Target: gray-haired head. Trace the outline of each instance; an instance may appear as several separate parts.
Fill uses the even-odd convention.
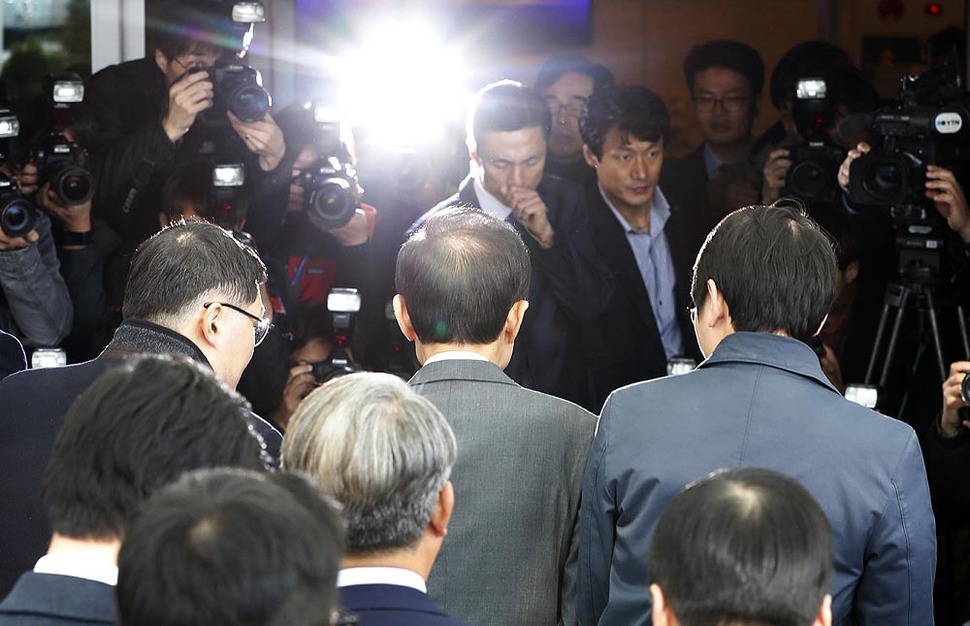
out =
[[[396,376],[377,373],[359,373],[338,378],[320,387],[305,398],[291,419],[283,445],[283,465],[289,471],[301,471],[313,476],[325,492],[341,503],[347,525],[348,553],[352,555],[374,554],[407,548],[418,544],[435,510],[439,494],[448,479],[456,457],[456,442],[449,424],[433,404],[413,391]]]

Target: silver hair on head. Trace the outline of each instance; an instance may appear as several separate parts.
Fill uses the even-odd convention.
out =
[[[341,503],[348,533],[348,552],[355,555],[385,552],[413,546],[419,541],[435,510],[439,494],[448,479],[457,454],[457,446],[452,429],[436,407],[392,374],[359,373],[340,377],[320,387],[305,398],[291,419],[283,444],[283,465],[286,470],[304,472],[312,476],[325,491]]]

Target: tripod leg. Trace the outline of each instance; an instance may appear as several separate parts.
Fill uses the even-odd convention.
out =
[[[910,292],[910,288],[905,286],[899,286],[900,291],[898,305],[899,312],[895,319],[889,341],[889,343],[880,378],[879,389],[885,389],[887,384],[889,372],[891,371],[891,363],[895,353],[902,321],[905,313],[905,309]]]
[[[884,305],[883,309],[881,313],[873,346],[868,363],[865,377],[863,382],[867,385],[871,385],[875,371],[876,362],[881,348],[891,306],[888,300]]]
[[[929,319],[933,342],[938,368],[941,378],[941,382],[946,380],[946,365],[944,361],[942,350],[941,339],[939,330],[937,313],[931,289],[927,289],[924,294],[927,305],[927,311]]]

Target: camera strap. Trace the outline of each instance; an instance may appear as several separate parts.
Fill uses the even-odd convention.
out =
[[[148,184],[155,167],[155,162],[145,157],[141,161],[136,169],[132,184],[127,194],[122,207],[122,212],[125,216],[129,214],[135,200],[142,189]]]

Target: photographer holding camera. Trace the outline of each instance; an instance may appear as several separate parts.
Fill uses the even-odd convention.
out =
[[[253,9],[253,3],[232,4],[219,0],[200,2],[179,1],[164,4],[165,18],[162,23],[175,26],[150,31],[154,52],[150,57],[105,68],[90,79],[88,95],[98,126],[98,140],[94,148],[98,163],[98,188],[94,207],[133,246],[156,230],[162,186],[178,162],[204,154],[230,154],[248,165],[258,188],[285,187],[287,170],[280,167],[286,148],[282,132],[269,114],[270,98],[260,85],[257,71],[237,61],[247,50],[253,22],[262,20],[262,11],[243,15],[237,8]]]
[[[36,209],[26,197],[36,189],[36,171],[26,174],[15,172],[5,160],[10,151],[10,139],[18,135],[20,126],[16,117],[5,109],[0,111],[0,229],[0,329],[10,332],[31,348],[57,346],[67,335],[71,328],[73,306],[65,282],[61,275],[53,239],[50,219]]]

